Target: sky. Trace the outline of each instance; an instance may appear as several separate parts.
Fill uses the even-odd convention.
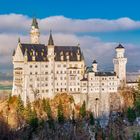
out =
[[[0,72],[8,72],[12,73],[12,51],[16,48],[17,44],[18,37],[20,37],[22,42],[30,42],[30,37],[29,33],[30,31],[32,18],[35,17],[38,19],[41,35],[41,43],[47,44],[48,37],[50,28],[53,32],[54,41],[56,45],[75,45],[80,44],[80,45],[85,57],[87,65],[91,65],[92,59],[97,59],[99,65],[99,69],[103,71],[113,70],[113,65],[112,60],[115,55],[115,48],[119,43],[123,44],[126,49],[126,57],[128,58],[127,71],[139,71],[140,69],[140,16],[140,1],[136,0],[83,0],[30,0],[4,0],[0,2]]]

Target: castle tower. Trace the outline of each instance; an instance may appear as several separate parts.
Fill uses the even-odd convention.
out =
[[[39,44],[39,40],[40,34],[37,20],[35,19],[37,18],[33,18],[31,27],[30,36],[32,45],[33,44]]]
[[[48,68],[49,72],[48,70],[49,78],[48,76],[50,83],[49,81],[48,87],[49,85],[49,97],[52,98],[53,98],[54,94],[55,84],[54,80],[55,74],[54,76],[55,66],[54,56],[55,58],[54,50],[54,46],[55,48],[54,43],[52,35],[52,33],[50,30],[50,34],[48,42],[48,47],[47,45],[48,49],[48,57],[47,55],[48,59],[49,62],[48,63]]]
[[[125,49],[120,43],[115,49],[116,51],[116,56],[113,60],[114,66],[114,73],[115,71],[120,81],[120,84],[123,85],[126,83],[126,68],[127,58],[124,57]]]
[[[92,70],[95,72],[97,72],[97,65],[98,65],[96,60],[94,60],[92,64]]]

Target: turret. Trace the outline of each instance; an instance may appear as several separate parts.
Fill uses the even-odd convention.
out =
[[[54,43],[52,35],[52,31],[50,31],[50,34],[48,42],[48,46],[54,46]]]
[[[116,51],[116,58],[123,58],[124,57],[125,49],[120,43],[115,49]]]
[[[52,32],[50,30],[50,34],[48,42],[48,58],[49,60],[53,60],[55,55],[54,54],[54,43],[52,35]]]
[[[31,43],[34,44],[39,44],[39,40],[40,34],[37,20],[35,19],[37,18],[33,18],[31,28],[30,35],[31,39]]]
[[[98,65],[96,60],[94,60],[92,64],[92,70],[95,72],[97,72],[97,65]]]
[[[48,80],[51,82],[48,83],[49,91],[48,90],[49,94],[48,97],[51,98],[55,97],[54,96],[54,91],[55,93],[54,86],[54,77],[55,79],[54,74],[54,65],[55,67],[54,63],[55,65],[54,61],[55,55],[56,55],[54,51],[54,46],[55,48],[54,43],[52,35],[52,33],[50,30],[50,34],[47,47],[48,49],[48,55],[47,56],[49,61],[48,64],[49,69],[48,70],[49,75],[48,76]]]
[[[115,49],[116,51],[116,56],[113,60],[114,66],[114,72],[116,72],[116,74],[118,77],[120,81],[121,86],[125,84],[126,82],[126,68],[127,58],[124,57],[125,49],[120,43]]]

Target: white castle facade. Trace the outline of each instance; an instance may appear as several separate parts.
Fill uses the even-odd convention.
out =
[[[53,38],[51,32],[47,45],[41,44],[39,40],[40,34],[38,24],[36,19],[34,17],[32,24],[30,34],[31,39],[31,43],[27,44],[21,43],[19,39],[18,44],[13,54],[13,73],[14,77],[13,80],[13,84],[12,95],[18,95],[20,94],[25,104],[28,97],[32,102],[37,98],[47,98],[45,97],[53,98],[56,94],[61,93],[67,93],[73,95],[76,103],[81,103],[86,100],[87,105],[87,109],[93,111],[96,117],[104,115],[108,116],[110,111],[110,107],[109,98],[110,94],[114,94],[117,93],[119,86],[126,83],[126,68],[127,58],[124,57],[124,53],[125,51],[124,47],[120,44],[115,48],[116,52],[116,56],[113,60],[114,66],[114,72],[99,72],[97,66],[98,66],[96,60],[94,60],[91,67],[85,67],[84,57],[79,45],[75,46],[60,46],[54,45]]]

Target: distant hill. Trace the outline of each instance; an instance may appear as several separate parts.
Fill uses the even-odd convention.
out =
[[[13,77],[11,73],[4,73],[0,72],[0,81],[10,81],[14,78]]]

